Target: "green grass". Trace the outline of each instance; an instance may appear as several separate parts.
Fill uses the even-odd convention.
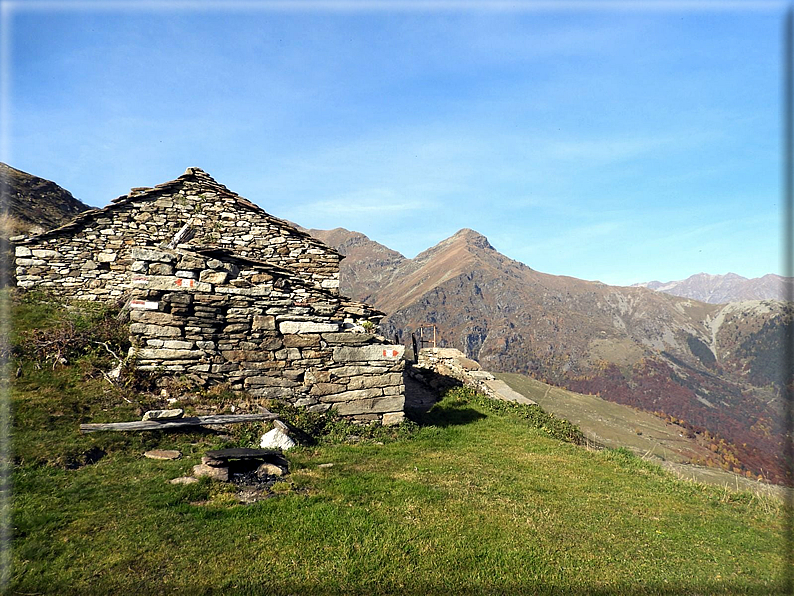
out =
[[[233,487],[204,481],[188,486],[169,485],[168,480],[186,474],[206,450],[255,436],[262,427],[240,431],[230,441],[211,433],[101,433],[79,435],[79,422],[132,418],[134,407],[108,386],[84,360],[54,370],[26,361],[10,395],[14,420],[13,565],[8,594],[105,594],[109,593],[266,594],[769,594],[777,592],[783,567],[782,512],[778,501],[680,481],[624,450],[592,452],[554,437],[562,430],[533,411],[496,405],[466,391],[451,392],[424,418],[395,432],[362,431],[356,444],[341,443],[347,430],[330,421],[328,439],[288,452],[292,472],[269,499],[248,505],[237,504]],[[180,449],[185,457],[175,461],[144,460],[142,452],[153,447]],[[107,453],[94,464],[76,467],[93,448]]]

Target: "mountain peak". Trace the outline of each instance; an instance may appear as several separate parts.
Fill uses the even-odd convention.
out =
[[[464,228],[457,232],[447,240],[452,241],[461,241],[473,246],[484,249],[495,250],[486,237],[472,229]]]

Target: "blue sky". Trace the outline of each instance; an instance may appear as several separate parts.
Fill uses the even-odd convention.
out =
[[[130,189],[168,181],[195,165],[271,213],[311,228],[351,228],[411,257],[467,226],[485,234],[498,250],[540,271],[615,284],[680,279],[701,271],[716,274],[734,272],[750,278],[781,270],[781,174],[782,20],[785,3],[568,3],[557,9],[545,3],[509,3],[496,10],[484,3],[349,4],[201,3],[28,2],[3,2],[3,133],[0,161],[56,182],[91,206],[102,206]]]

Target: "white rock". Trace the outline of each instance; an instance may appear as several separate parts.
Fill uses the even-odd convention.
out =
[[[144,421],[150,420],[171,419],[177,419],[182,417],[185,412],[181,409],[169,409],[167,410],[154,410],[145,412],[142,419]]]
[[[339,325],[335,323],[322,323],[306,321],[284,321],[279,324],[279,329],[282,334],[320,333],[327,332],[334,332],[339,330]]]
[[[260,447],[264,449],[273,448],[279,448],[283,450],[287,450],[297,445],[297,443],[282,431],[278,428],[274,428],[263,435],[260,441]]]

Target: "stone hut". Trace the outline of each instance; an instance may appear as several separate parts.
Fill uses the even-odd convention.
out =
[[[392,424],[403,420],[404,392],[404,346],[388,344],[384,338],[365,331],[363,322],[377,323],[384,314],[338,294],[340,253],[232,192],[199,169],[190,167],[179,179],[149,188],[136,188],[104,208],[85,212],[68,224],[36,236],[15,240],[17,286],[25,288],[47,288],[74,299],[124,302],[130,313],[131,351],[138,368],[186,375],[206,385],[223,382],[259,397],[282,399],[314,411],[335,410],[357,420]]]

